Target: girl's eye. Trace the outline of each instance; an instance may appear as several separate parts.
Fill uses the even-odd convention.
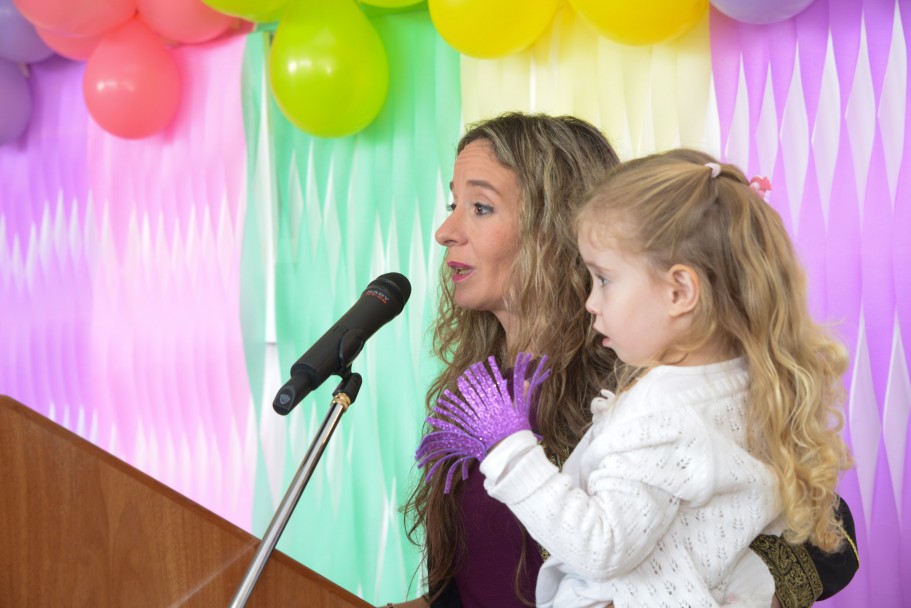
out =
[[[596,275],[595,279],[602,287],[608,285],[610,281],[607,277],[599,276]]]
[[[476,215],[486,215],[493,212],[493,208],[489,205],[484,204],[480,203],[474,203],[474,206]]]

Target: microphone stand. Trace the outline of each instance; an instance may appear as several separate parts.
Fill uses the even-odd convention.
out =
[[[333,393],[330,409],[289,487],[264,535],[250,564],[230,603],[228,608],[242,608],[246,603],[265,565],[297,504],[312,473],[342,415],[355,400],[361,386],[362,380],[360,374],[350,372],[350,366],[341,373],[342,380]]]

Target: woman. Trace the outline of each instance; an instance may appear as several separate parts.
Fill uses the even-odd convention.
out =
[[[434,333],[434,351],[446,365],[427,393],[428,409],[470,364],[494,354],[501,367],[522,350],[548,354],[551,376],[539,396],[534,425],[550,458],[559,464],[577,443],[590,416],[589,402],[603,388],[610,388],[615,359],[608,349],[599,348],[583,305],[589,290],[588,273],[577,252],[571,218],[590,187],[620,159],[597,128],[576,118],[512,113],[473,125],[459,142],[453,174],[451,214],[437,230],[436,240],[448,250],[441,274],[441,298]],[[483,477],[474,467],[464,482],[457,474],[450,494],[443,494],[445,470],[441,467],[431,479],[420,481],[405,509],[411,518],[409,536],[415,542],[424,541],[429,595],[401,606],[516,608],[533,604],[536,576],[545,556],[504,506],[489,498],[483,488]],[[763,559],[775,575],[777,593],[785,606],[809,605],[825,590],[805,549],[789,547],[775,537],[765,537]],[[835,572],[836,590],[847,584],[857,567],[852,555],[825,556]],[[807,584],[784,587],[783,580],[804,580]],[[785,567],[782,563],[801,566],[801,573]]]

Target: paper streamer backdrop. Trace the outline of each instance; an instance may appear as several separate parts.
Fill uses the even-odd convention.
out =
[[[602,127],[625,158],[680,145],[702,148],[773,180],[772,202],[786,220],[807,267],[813,308],[819,320],[833,323],[852,351],[845,433],[857,462],[840,487],[855,516],[862,567],[849,587],[824,606],[903,606],[911,603],[911,449],[908,444],[911,385],[907,352],[911,337],[911,116],[908,103],[909,5],[887,0],[818,0],[792,20],[765,26],[740,24],[714,11],[683,38],[653,47],[626,47],[602,38],[568,8],[561,9],[545,35],[527,51],[497,60],[461,58],[436,35],[425,9],[370,17],[390,57],[390,96],[375,123],[355,136],[335,140],[310,137],[290,125],[271,100],[265,78],[266,32],[174,51],[186,87],[174,125],[146,141],[121,141],[95,126],[79,96],[83,65],[56,58],[31,66],[32,117],[26,135],[0,149],[0,389],[255,534],[262,534],[327,409],[331,386],[316,391],[286,418],[272,413],[271,401],[292,362],[350,306],[373,277],[393,269],[408,276],[415,288],[405,312],[373,337],[355,364],[366,385],[340,424],[278,547],[373,603],[397,602],[420,592],[417,551],[406,541],[399,508],[415,478],[411,459],[420,434],[425,388],[438,367],[428,353],[426,329],[433,315],[441,250],[431,235],[444,216],[455,143],[465,122],[513,109],[579,114]]]

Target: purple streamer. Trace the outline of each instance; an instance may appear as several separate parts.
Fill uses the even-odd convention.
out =
[[[829,37],[828,27],[821,27],[821,24],[828,24],[828,4],[822,0],[817,0],[795,18],[798,54],[800,62],[801,78],[808,117],[808,123],[811,129],[815,126],[824,66]]]
[[[895,2],[884,0],[878,1],[868,1],[863,4],[863,16],[865,28],[867,33],[866,40],[871,71],[875,99],[878,106],[882,91],[892,38],[894,22],[897,8]]]
[[[828,239],[826,245],[826,256],[829,261],[826,280],[827,318],[837,323],[837,330],[852,355],[856,352],[859,330],[862,286],[861,263],[861,237],[860,233],[861,219],[854,176],[854,169],[848,141],[844,136],[840,142],[835,171],[837,182],[831,193],[828,218]],[[846,382],[852,377],[853,363],[846,376]],[[841,133],[846,133],[847,129],[843,124]]]
[[[894,220],[880,132],[877,128],[874,140],[873,151],[863,204],[861,244],[861,266],[863,311],[875,394],[881,415],[889,376],[895,317],[895,299],[893,278],[892,251]],[[909,238],[906,227],[898,237]]]
[[[870,593],[864,605],[872,606],[895,607],[907,605],[902,601],[902,583],[906,576],[895,576],[900,570],[900,546],[895,542],[899,535],[900,526],[895,508],[895,499],[885,450],[880,447],[877,454],[877,462],[869,536],[870,551],[865,555],[864,570],[870,581]]]
[[[826,310],[827,274],[826,239],[826,225],[816,175],[812,148],[811,147],[804,192],[799,213],[798,229],[795,238],[795,246],[808,278],[812,277],[813,281],[808,281],[807,291],[810,310],[816,320],[829,318]]]
[[[784,114],[785,104],[790,91],[794,73],[797,45],[797,34],[796,23],[794,19],[788,19],[783,21],[766,26],[765,34],[767,38],[769,66],[777,114],[780,118]]]
[[[732,125],[738,86],[741,54],[738,42],[737,22],[713,8],[710,11],[710,26],[712,50],[712,71],[716,95],[717,111],[719,119],[721,138],[721,146],[723,150]]]
[[[906,44],[911,37],[911,11],[908,4],[886,0],[819,0],[792,20],[768,26],[743,26],[713,12],[710,21],[713,69],[722,148],[726,150],[732,131],[755,133],[767,85],[771,81],[780,131],[798,57],[809,142],[795,140],[801,133],[782,133],[772,176],[772,202],[788,226],[807,271],[810,306],[821,322],[834,322],[853,359],[843,382],[855,395],[845,435],[858,460],[858,467],[847,473],[839,488],[855,514],[862,569],[846,590],[823,604],[831,606],[898,606],[908,604],[911,586],[901,574],[911,558],[908,539],[911,534],[911,464],[905,464],[899,509],[892,481],[899,463],[888,461],[885,445],[911,459],[911,442],[895,445],[900,433],[877,433],[877,426],[904,419],[904,379],[909,372],[911,336],[911,244],[905,236],[911,226],[911,109],[905,104],[903,147],[895,195],[891,195],[888,171],[895,166],[881,134],[897,126],[880,122],[879,115],[889,69],[894,19],[901,18]],[[807,147],[807,170],[799,200],[790,200],[784,163],[801,156],[785,146]],[[830,43],[839,91],[838,107],[821,97],[826,58]],[[837,141],[827,130],[815,145],[837,145],[824,151],[814,146],[814,138],[837,114],[840,119]],[[757,171],[757,147],[753,136],[744,169],[748,176]],[[900,334],[906,369],[895,366],[895,333]],[[745,125],[733,125],[734,110],[739,104],[748,110]],[[889,388],[899,391],[891,396],[894,412],[884,412]],[[828,107],[825,124],[817,124],[823,100]],[[855,81],[855,74],[868,71],[871,79]],[[874,133],[858,130],[875,121]],[[744,91],[738,91],[741,60]],[[902,84],[911,83],[910,64]],[[858,352],[862,324],[864,350]],[[822,161],[834,158],[834,170]],[[872,86],[871,91],[855,90],[857,86]],[[870,158],[861,157],[871,143]],[[911,429],[901,429],[907,439]]]
[[[840,94],[843,106],[847,102],[854,79],[860,44],[863,0],[829,0],[829,24],[835,61],[839,77]]]

